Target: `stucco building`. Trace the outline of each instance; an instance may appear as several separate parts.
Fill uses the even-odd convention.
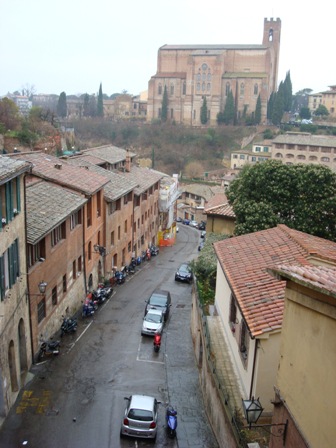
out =
[[[251,115],[255,112],[257,100],[260,95],[262,109],[261,114],[263,123],[266,118],[267,102],[271,93],[277,90],[277,83],[280,47],[281,21],[270,19],[264,19],[264,27],[262,44],[256,45],[223,45],[219,44],[211,45],[165,45],[159,48],[157,62],[157,73],[150,78],[148,89],[147,121],[161,118],[163,95],[166,86],[168,99],[167,116],[169,121],[195,126],[201,126],[200,113],[204,98],[206,98],[208,114],[208,125],[215,125],[218,113],[223,112],[228,94],[231,89],[234,99],[238,119],[245,114]]]

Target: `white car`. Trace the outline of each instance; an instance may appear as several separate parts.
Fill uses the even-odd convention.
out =
[[[158,407],[159,402],[153,397],[144,395],[132,395],[129,397],[124,397],[128,402],[125,410],[124,417],[121,424],[120,437],[124,436],[139,437],[149,439],[156,439],[157,431]]]
[[[143,321],[141,333],[143,335],[154,336],[156,332],[157,333],[162,333],[164,322],[164,320],[163,309],[151,308],[149,308],[143,319]]]
[[[194,220],[191,220],[189,225],[192,227],[193,227],[197,228],[198,226],[198,222]]]

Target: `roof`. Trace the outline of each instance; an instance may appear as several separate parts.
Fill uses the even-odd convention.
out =
[[[44,181],[40,181],[29,185],[28,183],[26,190],[26,204],[27,226],[27,242],[30,244],[35,244],[59,225],[72,214],[81,208],[88,201],[83,196],[61,187],[57,184]]]
[[[214,196],[213,188],[207,185],[201,184],[189,184],[187,185],[179,184],[179,189],[181,193],[186,192],[191,193],[198,196],[203,198],[207,201],[208,200],[213,196]]]
[[[22,173],[30,170],[31,165],[27,162],[21,161],[4,156],[0,156],[0,185],[6,182],[14,177],[16,177]]]
[[[289,133],[279,135],[273,140],[273,144],[279,143],[284,144],[293,144],[302,145],[307,146],[305,145],[324,147],[336,147],[336,137],[332,136],[315,135],[295,133],[292,134],[290,133]]]
[[[230,205],[226,196],[224,193],[219,193],[209,199],[205,205],[204,209],[204,213],[207,215],[215,215],[228,217],[233,218],[235,218],[235,214],[231,205]]]
[[[170,51],[173,50],[188,50],[186,51],[195,50],[204,50],[202,51],[211,50],[264,50],[269,48],[263,45],[254,44],[195,44],[187,44],[185,45],[164,45],[159,48],[159,51],[166,50]]]
[[[158,182],[159,182],[161,178],[167,176],[160,172],[147,168],[143,168],[131,165],[131,168],[129,172],[126,171],[118,172],[120,176],[124,177],[128,181],[136,182],[137,186],[134,191],[135,195],[140,195]]]
[[[135,181],[128,179],[116,172],[107,170],[95,164],[90,163],[91,156],[87,157],[89,158],[84,157],[74,158],[69,158],[68,163],[81,167],[85,167],[88,171],[99,174],[100,176],[104,176],[109,182],[104,186],[104,197],[107,202],[114,201],[125,195],[136,188],[137,184]]]
[[[215,251],[219,262],[243,315],[252,337],[256,337],[265,333],[281,329],[283,315],[285,286],[286,282],[276,279],[268,272],[268,268],[273,268],[278,265],[286,264],[301,266],[311,266],[310,260],[314,258],[316,265],[316,259],[326,262],[336,262],[336,243],[295,230],[279,224],[277,227],[228,239],[214,243]]]
[[[23,153],[12,155],[19,159],[31,162],[32,164],[32,174],[37,176],[46,180],[52,181],[60,185],[68,187],[90,196],[94,194],[98,191],[103,188],[108,181],[105,177],[95,174],[89,177],[86,170],[70,164],[65,161],[51,155],[38,152],[31,152],[29,153]]]
[[[331,268],[324,266],[300,266],[280,265],[270,271],[276,273],[288,279],[309,287],[313,289],[332,296],[336,298],[336,268]]]
[[[111,145],[102,146],[83,150],[83,154],[88,155],[95,156],[111,164],[115,164],[126,161],[127,152],[131,159],[135,157],[136,154],[121,148]]]

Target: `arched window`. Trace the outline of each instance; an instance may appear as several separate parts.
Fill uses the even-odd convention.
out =
[[[211,84],[209,83],[207,83],[207,91],[210,91],[211,87]]]
[[[258,95],[258,85],[257,82],[254,86],[254,95]]]
[[[269,32],[269,37],[268,35],[269,39],[269,42],[272,42],[273,40],[273,29],[270,29]]]
[[[225,92],[225,96],[229,96],[228,95],[230,91],[230,84],[228,81],[226,84]]]
[[[294,158],[294,155],[290,153],[286,154],[287,155],[284,157],[289,158],[291,159]]]
[[[162,95],[162,86],[160,83],[158,86],[158,94],[161,95]]]
[[[312,161],[316,161],[317,160],[317,156],[309,156],[309,160]]]
[[[244,96],[244,90],[245,88],[244,83],[241,83],[240,86],[240,95],[243,96]]]
[[[201,81],[201,75],[199,72],[197,75],[197,81]]]
[[[171,84],[170,87],[170,95],[174,95],[174,84]]]
[[[210,81],[211,81],[212,77],[210,71],[207,76],[207,80]]]
[[[296,157],[300,160],[306,160],[306,156],[301,154],[300,154]]]
[[[330,158],[328,157],[321,157],[321,161],[324,162],[330,162]]]
[[[206,87],[205,82],[203,82],[202,85],[202,91],[204,92]]]
[[[185,95],[186,93],[186,81],[184,81],[183,84],[182,90],[182,94]]]
[[[197,83],[197,87],[196,85],[197,91],[200,91],[200,83]]]
[[[283,158],[283,157],[282,153],[276,153],[275,156],[275,158]]]

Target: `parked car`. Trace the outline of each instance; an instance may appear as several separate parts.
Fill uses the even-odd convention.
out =
[[[182,218],[181,217],[177,217],[176,220],[176,222],[182,222]]]
[[[179,227],[177,225],[176,227],[176,233],[180,232],[179,231]]]
[[[198,222],[194,220],[193,220],[191,221],[190,221],[189,225],[192,227],[198,228]]]
[[[204,239],[205,239],[206,233],[206,231],[204,230],[202,231],[201,232],[200,237]]]
[[[159,309],[153,308],[148,310],[143,319],[141,334],[142,335],[154,336],[156,332],[157,333],[161,334],[163,329],[164,321],[163,309]]]
[[[121,425],[120,436],[127,436],[151,439],[156,439],[157,433],[158,411],[158,406],[160,403],[153,397],[145,395],[132,395],[129,397],[125,397],[127,404]]]
[[[182,223],[186,225],[189,225],[190,224],[190,220],[186,218],[184,219],[183,219]]]
[[[175,281],[182,281],[186,282],[191,283],[193,279],[193,275],[189,267],[188,263],[182,263],[175,273]]]
[[[203,249],[204,245],[204,241],[202,240],[201,240],[198,247],[198,251],[201,251]]]
[[[201,230],[205,230],[206,226],[206,223],[203,221],[201,221],[198,225],[198,229]]]
[[[154,291],[146,302],[145,315],[149,310],[150,309],[155,308],[160,310],[161,308],[163,311],[164,320],[167,321],[169,314],[171,303],[171,296],[169,291],[165,290],[158,290],[154,290]]]

